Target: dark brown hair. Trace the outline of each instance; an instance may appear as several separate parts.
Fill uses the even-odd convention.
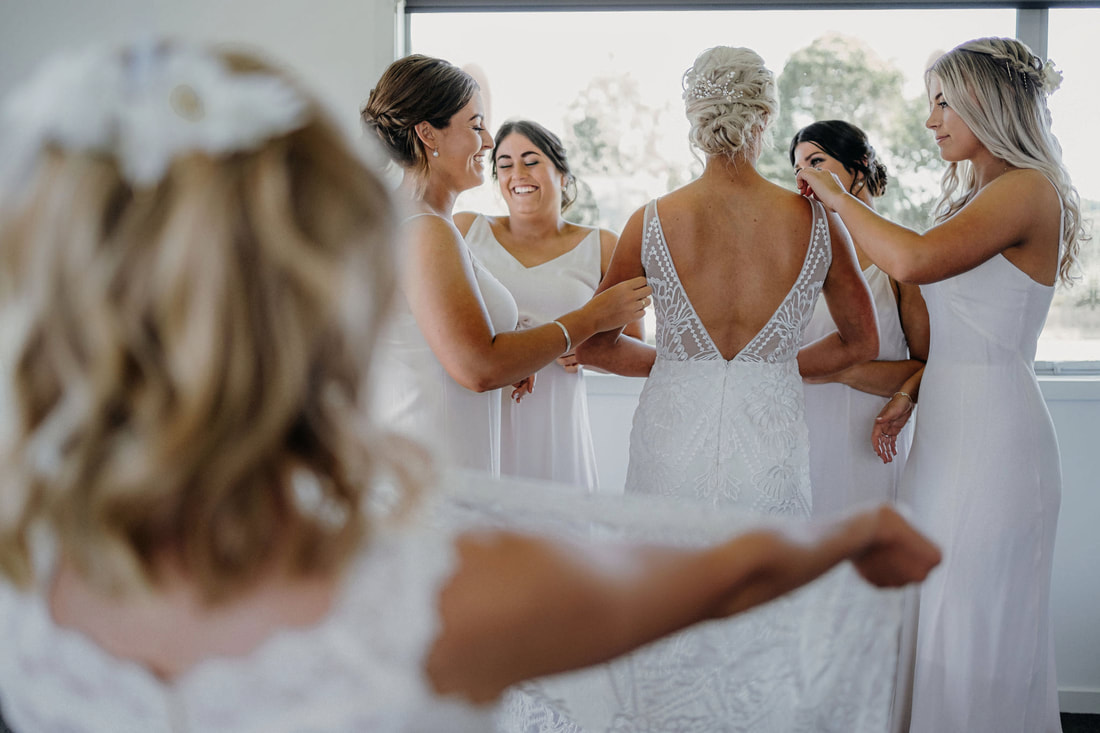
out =
[[[812,123],[798,131],[792,139],[789,149],[790,164],[795,165],[795,148],[802,143],[807,142],[817,145],[820,149],[843,165],[846,170],[853,174],[862,174],[864,184],[873,197],[882,196],[886,191],[888,179],[887,167],[878,159],[874,147],[870,144],[866,134],[857,126],[841,120],[826,120]]]
[[[427,155],[415,131],[415,126],[425,120],[438,129],[446,128],[454,114],[463,108],[480,88],[475,79],[465,71],[444,60],[414,53],[391,63],[383,73],[361,110],[361,118],[365,126],[377,134],[391,158],[400,165],[426,175],[428,163]]]
[[[557,170],[566,177],[566,184],[562,194],[561,212],[565,211],[577,200],[576,179],[569,166],[564,145],[559,137],[536,121],[522,120],[507,120],[499,129],[494,137],[495,143],[491,161],[492,177],[497,180],[497,153],[503,140],[511,134],[520,134],[526,137],[547,157]]]

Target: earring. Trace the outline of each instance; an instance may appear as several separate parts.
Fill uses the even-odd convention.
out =
[[[432,157],[437,158],[439,157],[439,153],[437,149],[432,151]]]

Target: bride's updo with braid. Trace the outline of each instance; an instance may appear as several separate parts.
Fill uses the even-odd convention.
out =
[[[686,116],[691,126],[689,137],[692,146],[706,155],[723,155],[731,158],[742,157],[755,160],[763,148],[764,132],[777,114],[779,105],[774,74],[765,66],[762,58],[751,49],[720,46],[705,50],[683,76],[683,96]]]

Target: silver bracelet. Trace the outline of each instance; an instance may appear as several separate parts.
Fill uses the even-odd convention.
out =
[[[569,353],[572,349],[572,339],[566,326],[558,320],[554,319],[552,323],[557,325],[561,330],[564,336],[566,344],[565,350],[561,353]]]

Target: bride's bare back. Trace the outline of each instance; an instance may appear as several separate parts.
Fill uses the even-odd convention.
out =
[[[727,359],[733,358],[765,327],[797,280],[806,259],[814,224],[811,202],[764,179],[751,164],[712,156],[700,178],[657,200],[657,212],[665,241],[684,291],[718,351]],[[847,232],[834,214],[827,216],[832,262],[821,289],[838,330],[798,352],[802,376],[825,376],[877,355],[877,329],[873,307]],[[579,352],[584,362],[619,374],[646,376],[656,355],[651,348],[609,332],[589,339]],[[628,220],[600,290],[645,273],[642,263],[644,212],[641,208]]]
[[[718,350],[727,359],[733,358],[764,327],[785,298],[802,270],[812,233],[813,215],[809,201],[760,178],[748,185],[721,185],[704,177],[658,200],[659,219],[676,271],[688,297]]]

